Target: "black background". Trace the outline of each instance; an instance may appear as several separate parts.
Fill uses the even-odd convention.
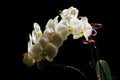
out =
[[[17,1],[12,4],[9,5],[4,9],[5,15],[4,21],[7,26],[8,27],[4,27],[9,31],[6,31],[7,34],[4,39],[8,45],[4,47],[10,49],[7,53],[5,49],[6,53],[12,57],[7,56],[9,57],[7,61],[7,68],[8,68],[8,64],[10,65],[11,70],[9,74],[12,73],[16,73],[11,76],[16,80],[22,79],[29,79],[34,78],[35,80],[39,77],[36,78],[36,76],[39,76],[35,66],[34,66],[30,68],[25,65],[22,61],[23,55],[27,50],[27,43],[29,39],[29,33],[31,33],[33,29],[33,23],[36,22],[40,24],[42,30],[44,30],[46,24],[48,20],[48,19],[53,18],[57,15],[59,14],[59,10],[62,10],[71,6],[72,6],[76,7],[79,11],[79,16],[87,16],[90,23],[99,23],[103,24],[103,28],[98,30],[97,29],[98,33],[96,37],[97,42],[99,50],[98,51],[99,54],[101,59],[103,59],[107,61],[111,69],[111,70],[114,80],[119,80],[118,78],[119,66],[118,68],[119,62],[119,35],[119,29],[118,31],[119,25],[119,17],[118,19],[119,13],[119,6],[117,2],[115,1],[107,1],[105,2],[101,0],[92,1],[94,0],[89,1],[85,0],[67,0],[61,1],[63,0],[49,1],[46,0],[42,1],[30,1],[26,2],[22,1]],[[90,59],[91,61],[89,49],[89,45],[84,45],[79,41],[81,40],[73,40],[70,36],[68,40],[64,42],[63,46],[59,48],[58,56],[56,57],[54,62],[62,64],[71,65],[79,68],[88,76],[89,80],[93,79],[92,71],[88,63],[89,63]],[[9,61],[13,62],[13,64],[9,63],[8,63]],[[11,72],[14,71],[15,69],[15,72]],[[9,53],[10,50],[10,55]]]

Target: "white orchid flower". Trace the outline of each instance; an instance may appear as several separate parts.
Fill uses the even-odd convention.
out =
[[[29,54],[31,49],[37,41],[39,37],[40,38],[42,36],[42,32],[38,23],[34,23],[33,25],[34,29],[32,32],[32,37],[30,33],[29,35],[29,39],[30,39],[28,42],[28,52]],[[33,45],[33,43],[34,43],[34,44]]]
[[[76,18],[78,17],[78,11],[79,13],[78,9],[72,6],[70,8],[66,9],[63,10],[60,15],[61,16],[61,20],[59,22],[58,19],[59,16],[57,16],[53,19],[49,19],[45,27],[45,31],[44,29],[43,34],[42,32],[39,24],[35,22],[33,25],[34,30],[32,32],[32,36],[30,33],[29,35],[28,48],[28,52],[24,54],[23,61],[26,65],[31,66],[36,62],[39,62],[43,60],[49,60],[47,61],[52,62],[56,56],[59,48],[63,43],[64,40],[67,40],[67,37],[71,34],[73,35],[73,39],[77,39],[84,36],[86,40],[88,40],[90,35],[92,34],[92,26],[88,23],[88,19],[87,17],[83,17],[80,19]]]
[[[56,56],[58,49],[57,48],[53,43],[49,42],[47,38],[45,37],[43,37],[42,32],[40,29],[40,26],[36,23],[34,23],[34,29],[32,33],[32,37],[29,33],[29,38],[30,40],[28,42],[28,55],[24,55],[26,56],[24,60],[25,63],[27,64],[28,61],[27,61],[29,58],[29,56],[31,60],[33,57],[33,60],[38,61],[36,62],[43,60],[43,59],[47,59],[48,61],[52,61],[55,56]],[[51,48],[51,52],[49,51]]]
[[[92,27],[88,22],[88,21],[87,17],[82,17],[81,20],[74,19],[76,18],[71,19],[71,25],[73,28],[73,38],[76,39],[80,38],[80,37],[84,36],[87,41],[89,39],[87,38],[91,35],[92,31]]]
[[[88,38],[92,33],[92,29],[93,31],[92,27],[88,22],[88,18],[87,17],[83,17],[81,20],[84,27],[83,30],[84,36],[86,39],[87,41],[88,39]]]
[[[48,22],[46,26],[46,28],[43,34],[46,38],[48,38],[49,41],[53,43],[56,47],[60,47],[63,43],[63,39],[62,35],[55,30],[55,28],[58,23],[58,16],[57,16],[53,19],[48,20]]]
[[[53,19],[49,19],[45,27],[44,34],[43,32],[44,36],[47,36],[48,40],[50,38],[52,33],[55,32],[55,27],[58,23],[58,16],[57,16]]]
[[[33,43],[36,43],[37,39],[42,36],[42,32],[40,27],[38,23],[34,23],[33,25],[34,29],[32,32],[32,39]]]
[[[70,20],[71,18],[71,16],[77,17],[78,15],[78,9],[72,6],[73,7],[67,8],[69,9],[64,9],[60,15],[61,15],[62,19],[66,19]]]
[[[53,58],[57,55],[58,49],[55,45],[49,42],[48,41],[46,38],[47,37],[42,37],[44,36],[40,37],[37,43],[31,47],[30,52],[29,52],[32,58],[37,62],[42,60],[46,60],[45,59],[51,62],[52,60],[53,62]]]
[[[55,29],[56,31],[61,33],[66,40],[68,35],[69,36],[71,34],[75,34],[73,35],[78,34],[79,30],[80,31],[82,24],[80,20],[76,17],[75,16],[71,16],[71,19],[70,20],[64,19],[63,19],[57,24],[55,28],[57,29]]]
[[[54,31],[55,26],[58,24],[58,16],[57,16],[53,19],[49,19],[47,23],[45,28],[47,29],[51,29],[49,30]]]
[[[56,31],[61,33],[65,41],[69,35],[73,33],[73,29],[74,27],[75,26],[71,25],[71,20],[72,22],[72,24],[77,23],[77,24],[74,25],[78,25],[78,19],[77,19],[78,13],[78,9],[72,6],[73,7],[67,8],[69,9],[64,9],[61,14],[62,19],[61,20],[56,27]],[[77,20],[73,20],[74,19],[75,19]],[[73,27],[72,28],[72,26],[73,26]]]
[[[82,19],[80,20],[77,18],[78,14],[78,9],[74,8],[75,7],[71,7],[67,9],[64,9],[61,14],[62,19],[59,24],[59,27],[57,27],[57,31],[61,30],[61,27],[62,29],[64,25],[64,29],[66,26],[68,29],[68,34],[73,34],[73,38],[76,39],[77,39],[83,36],[87,39],[85,40],[88,40],[88,38],[91,34],[92,32],[92,28],[90,24],[89,25],[87,17],[82,17]]]

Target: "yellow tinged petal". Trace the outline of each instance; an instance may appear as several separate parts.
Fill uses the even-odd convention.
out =
[[[30,66],[34,65],[35,61],[30,55],[29,53],[26,53],[22,56],[25,56],[23,57],[23,61],[28,67],[32,67]]]
[[[53,58],[51,58],[48,56],[46,56],[46,60],[50,61],[48,62],[53,62]]]

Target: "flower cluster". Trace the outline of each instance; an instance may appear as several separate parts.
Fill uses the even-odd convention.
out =
[[[71,7],[67,9],[63,9],[65,10],[61,11],[60,15],[61,19],[59,20],[58,21],[59,15],[58,15],[53,19],[49,19],[45,27],[45,30],[42,32],[39,24],[35,22],[33,26],[34,28],[33,32],[32,30],[32,34],[33,35],[29,34],[29,38],[30,40],[28,42],[28,52],[24,54],[23,62],[29,66],[31,66],[36,62],[38,62],[42,60],[49,60],[47,61],[52,62],[55,57],[56,57],[59,47],[62,46],[63,42],[68,39],[67,38],[67,37],[72,34],[73,35],[73,39],[77,39],[84,36],[87,42],[88,40],[90,35],[92,34],[93,28],[88,22],[88,18],[86,16],[84,17],[78,18],[78,16],[79,10],[76,8],[72,6],[73,7]]]

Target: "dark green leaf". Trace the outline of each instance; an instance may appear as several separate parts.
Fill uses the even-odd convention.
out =
[[[110,68],[106,61],[104,60],[101,60],[97,61],[95,69],[96,69],[96,71],[98,79],[103,80],[112,80],[112,78]]]

